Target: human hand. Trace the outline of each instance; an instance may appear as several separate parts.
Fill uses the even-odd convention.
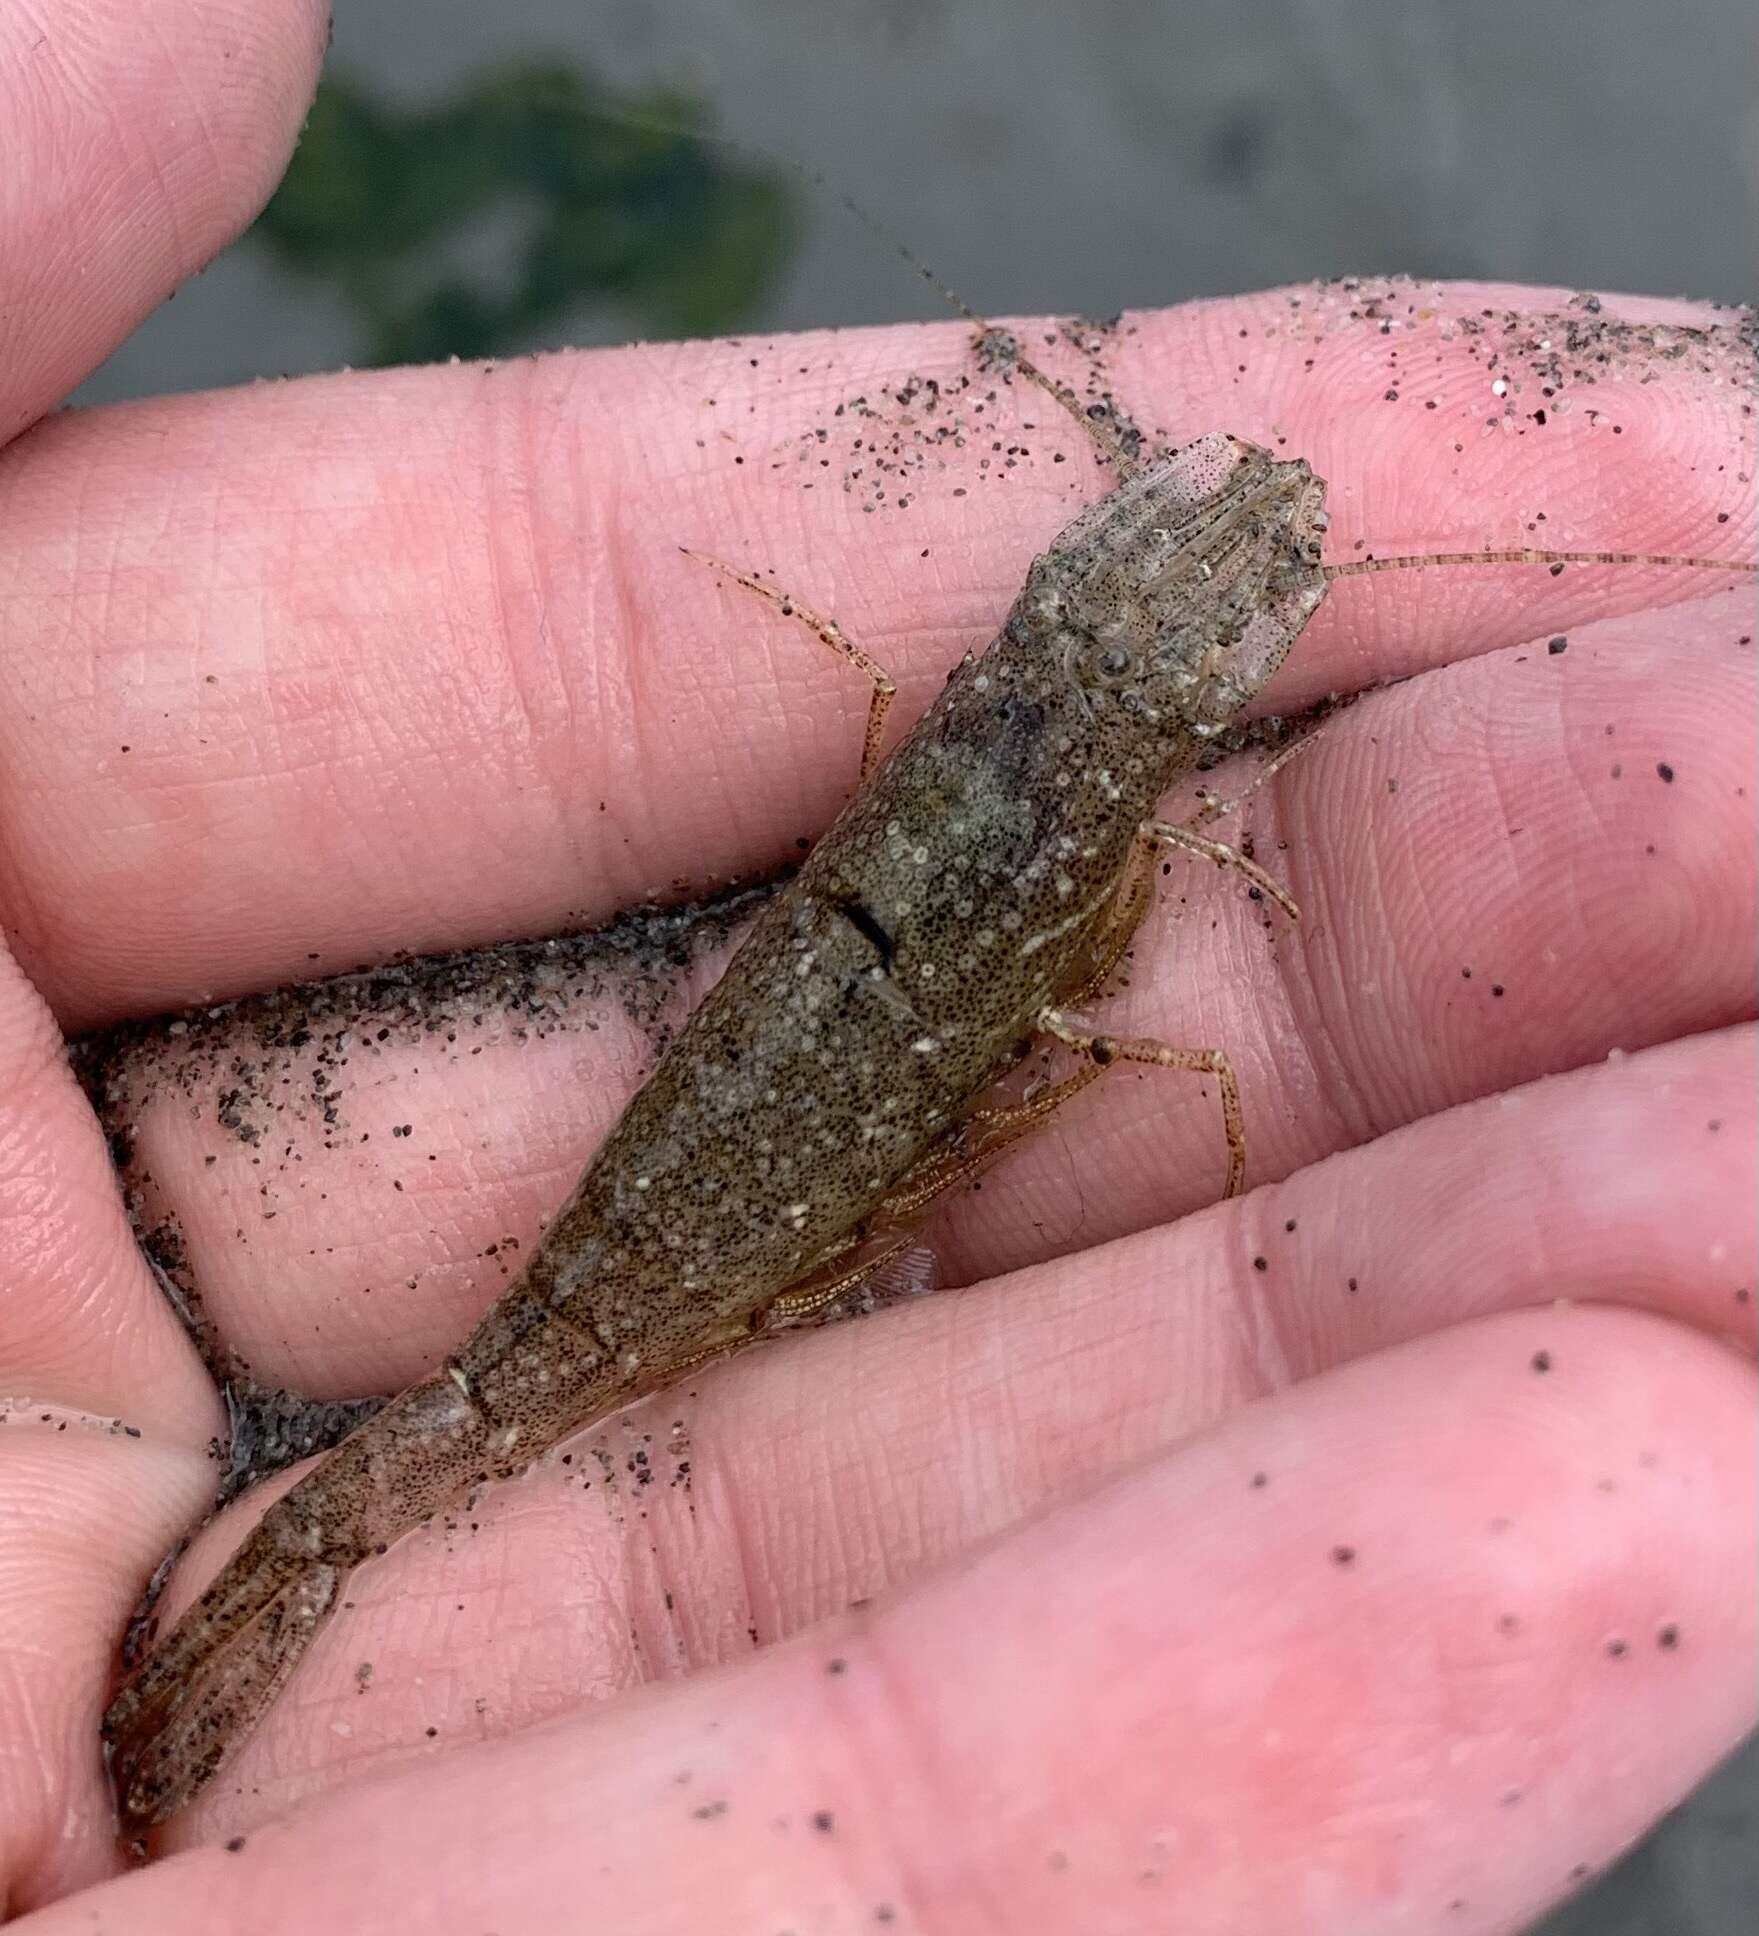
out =
[[[1752,1119],[1751,597],[1709,574],[1427,572],[1338,585],[1270,695],[1281,707],[1388,679],[1250,805],[1257,846],[1304,907],[1292,932],[1221,877],[1176,862],[1107,1023],[1230,1050],[1244,1080],[1253,1195],[1217,1206],[1221,1131],[1195,1079],[1116,1074],[936,1222],[945,1272],[963,1288],[709,1371],[598,1436],[618,1483],[580,1446],[367,1570],[269,1718],[144,1874],[119,1878],[95,1735],[121,1627],[147,1573],[211,1495],[218,1399],[134,1249],[97,1128],[61,1063],[59,1035],[387,956],[553,930],[668,884],[764,871],[829,822],[852,777],[866,688],[775,615],[678,556],[679,543],[778,572],[894,670],[906,719],[998,621],[1031,553],[1103,480],[1036,392],[971,389],[968,331],[956,326],[328,379],[44,421],[0,455],[0,916],[19,964],[0,985],[0,1215],[10,1240],[0,1342],[14,1413],[0,1439],[5,1863],[10,1901],[54,1928],[562,1925],[1445,1930],[1516,1928],[1651,1821],[1751,1724],[1751,1385]],[[1390,292],[1390,337],[1357,292],[1266,296],[1142,317],[1114,346],[1117,394],[1176,438],[1219,426],[1310,456],[1332,486],[1333,554],[1534,542],[1741,554],[1752,547],[1750,373],[1718,333],[1656,359],[1622,322],[1715,323],[1687,306],[1458,289]],[[255,1146],[218,1127],[209,1086],[145,1101],[133,1163],[183,1227],[212,1318],[266,1380],[324,1393],[385,1388],[431,1366],[500,1285],[487,1244],[533,1233],[642,1071],[644,1040],[586,1002],[540,1038],[491,1015],[464,1049],[400,1043],[350,1090],[347,1147],[290,1107]],[[0,233],[16,307],[0,410],[27,424],[257,205],[282,158],[316,67],[317,9],[132,8],[79,36],[67,0],[21,106],[26,168]],[[886,452],[908,373],[937,375],[969,436],[944,473],[905,456],[872,515],[874,420],[832,414],[865,394]],[[1571,333],[1564,414],[1536,424],[1538,339]],[[239,1535],[248,1505],[203,1536],[174,1589],[181,1604]]]

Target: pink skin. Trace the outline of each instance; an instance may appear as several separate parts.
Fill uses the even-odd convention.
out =
[[[1001,399],[1042,460],[969,486],[924,474],[910,512],[863,515],[834,467],[806,494],[790,441],[848,394],[909,372],[968,368],[958,326],[317,381],[42,422],[0,456],[0,918],[19,965],[0,968],[0,1391],[29,1400],[0,1438],[0,1854],[8,1903],[53,1929],[622,1927],[899,1928],[1514,1930],[1673,1803],[1753,1723],[1753,909],[1751,596],[1676,573],[1427,573],[1338,586],[1271,695],[1276,704],[1419,671],[1348,714],[1252,806],[1252,826],[1307,918],[1271,935],[1235,884],[1178,861],[1114,1022],[1231,1049],[1245,1083],[1254,1194],[1219,1208],[1215,1104],[1180,1078],[1115,1076],[936,1226],[951,1276],[972,1287],[710,1371],[602,1437],[619,1466],[643,1429],[661,1482],[610,1501],[584,1447],[366,1571],[271,1718],[144,1873],[119,1879],[95,1738],[121,1626],[149,1568],[203,1506],[218,1401],[132,1248],[98,1132],[57,1056],[69,1030],[410,949],[544,931],[668,881],[762,870],[829,819],[850,783],[865,692],[800,634],[675,555],[679,542],[780,572],[894,669],[906,718],[1001,612],[1029,554],[1095,481],[1079,440],[1024,390]],[[1533,541],[1751,553],[1751,400],[1688,370],[1597,387],[1607,423],[1487,437],[1491,375],[1465,338],[1406,348],[1423,372],[1390,404],[1382,342],[1344,327],[1317,345],[1263,333],[1286,303],[1270,295],[1145,317],[1117,354],[1118,392],[1172,432],[1282,433],[1331,480],[1335,549],[1405,550]],[[1,210],[0,426],[28,424],[255,210],[284,157],[316,70],[316,6],[49,0],[0,18],[0,113],[24,166]],[[494,1291],[478,1255],[489,1236],[531,1233],[640,1070],[636,1046],[611,1034],[499,1049],[493,1086],[441,1067],[420,1094],[425,1157],[395,1199],[370,1167],[336,1172],[332,1199],[225,1243],[252,1185],[169,1117],[148,1127],[152,1168],[207,1244],[215,1311],[270,1375],[353,1391],[425,1369]],[[347,1286],[399,1280],[419,1244],[428,1276],[391,1322]],[[1451,290],[1449,311],[1553,308],[1557,291]],[[237,1515],[204,1537],[173,1591],[180,1605],[239,1532]],[[344,1263],[320,1255],[324,1213],[359,1233]],[[1618,316],[1703,321],[1684,305],[1607,301]],[[688,1420],[692,1487],[668,1485],[677,1417]]]

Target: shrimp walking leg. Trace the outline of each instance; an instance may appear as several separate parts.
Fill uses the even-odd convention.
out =
[[[815,1276],[787,1288],[762,1313],[766,1332],[807,1323],[884,1270],[914,1245],[921,1220],[939,1197],[976,1175],[1012,1144],[1026,1137],[1103,1073],[1103,1065],[1089,1058],[1078,1070],[1037,1094],[1015,1103],[989,1105],[970,1112],[947,1147],[899,1181],[875,1208],[868,1226],[870,1234],[884,1239],[842,1251]]]
[[[1237,795],[1225,798],[1207,791],[1197,812],[1180,824],[1189,831],[1194,831],[1225,815],[1236,812],[1291,763],[1318,742],[1327,729],[1329,721],[1321,721],[1281,748],[1256,772],[1245,789]]]
[[[1214,861],[1219,866],[1233,868],[1260,892],[1276,902],[1292,921],[1300,921],[1299,905],[1274,878],[1236,848],[1195,832],[1190,827],[1152,821],[1144,830],[1145,836],[1157,845],[1176,846],[1194,855]]]
[[[1228,799],[1209,792],[1196,812],[1183,823],[1150,822],[1144,829],[1144,835],[1153,845],[1174,845],[1242,873],[1250,884],[1276,902],[1293,921],[1300,918],[1298,905],[1283,888],[1238,849],[1202,835],[1198,830],[1219,818],[1234,812],[1319,739],[1325,728],[1323,724],[1313,728],[1278,751],[1253,778],[1243,793]]]
[[[876,1215],[898,1223],[919,1219],[939,1196],[980,1172],[1009,1146],[1029,1134],[1102,1073],[1097,1065],[1086,1066],[1037,1095],[1017,1103],[994,1105],[974,1110],[962,1123],[957,1137],[942,1152],[910,1173],[889,1191]]]
[[[1279,883],[1237,849],[1196,833],[1192,825],[1178,825],[1150,820],[1140,825],[1110,900],[1089,933],[1056,998],[1063,1007],[1078,1007],[1103,991],[1155,899],[1155,862],[1164,846],[1174,845],[1240,871],[1251,885],[1278,903],[1292,919],[1299,920],[1299,908]]]
[[[883,1269],[913,1245],[914,1233],[908,1230],[873,1250],[864,1250],[856,1262],[833,1265],[814,1278],[790,1287],[778,1295],[762,1313],[763,1329],[773,1331],[809,1323]]]
[[[1228,1167],[1223,1196],[1238,1196],[1243,1181],[1246,1153],[1242,1111],[1237,1080],[1226,1055],[1221,1050],[1178,1048],[1150,1038],[1114,1036],[1088,1029],[1059,1010],[1047,1008],[1037,1018],[1037,1028],[1070,1048],[1087,1055],[1102,1069],[1121,1061],[1168,1069],[1207,1074],[1216,1078],[1221,1097],[1228,1150]]]
[[[896,694],[896,685],[884,668],[844,633],[835,620],[818,614],[769,584],[709,556],[681,546],[679,550],[774,605],[785,616],[799,620],[822,642],[859,669],[871,681],[873,688],[865,730],[858,784],[865,784],[878,762],[885,720]]]

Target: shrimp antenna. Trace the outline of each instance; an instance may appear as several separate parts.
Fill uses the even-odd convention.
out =
[[[1098,449],[1102,460],[1116,466],[1126,476],[1136,468],[1136,452],[1143,438],[1110,400],[1085,406],[1069,387],[1031,361],[1013,334],[990,322],[876,215],[822,171],[761,144],[630,109],[597,106],[591,111],[599,119],[647,131],[683,137],[789,174],[819,194],[836,201],[934,291],[949,308],[979,331],[979,354],[1007,370],[1015,370],[1051,397],[1081,428]]]
[[[822,171],[764,145],[640,111],[600,105],[592,112],[603,120],[653,132],[686,138],[786,173],[840,205],[935,292],[948,307],[979,331],[979,353],[992,363],[1018,372],[1048,395],[1081,427],[1105,461],[1126,477],[1135,470],[1143,436],[1110,398],[1086,406],[1068,386],[1033,363],[1012,333],[991,323],[873,212]],[[1640,565],[1759,573],[1759,562],[1719,559],[1691,554],[1522,548],[1362,558],[1321,566],[1327,581],[1382,572],[1474,564],[1546,564],[1555,574],[1571,564]]]
[[[1759,573],[1759,561],[1725,560],[1696,555],[1624,551],[1517,548],[1464,552],[1450,552],[1361,559],[1323,565],[1320,572],[1328,580],[1423,567],[1487,564],[1544,564],[1556,574],[1571,564],[1645,565]]]

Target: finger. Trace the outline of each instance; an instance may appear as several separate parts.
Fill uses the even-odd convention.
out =
[[[1104,1007],[1108,1028],[1227,1049],[1240,1070],[1249,1142],[1248,1182],[1275,1178],[1427,1114],[1635,1048],[1751,1019],[1759,976],[1752,776],[1758,755],[1750,597],[1573,629],[1559,654],[1541,642],[1458,665],[1364,700],[1251,806],[1247,826],[1304,911],[1294,928],[1228,880],[1175,859],[1129,961],[1128,990]],[[1079,1102],[1046,1141],[998,1171],[961,1216],[947,1260],[954,1281],[1030,1262],[1052,1249],[1095,1243],[1213,1201],[1223,1162],[1216,1099],[1199,1084],[1133,1076]]]
[[[213,1492],[215,1476],[200,1443],[220,1427],[212,1389],[135,1246],[102,1137],[68,1070],[63,1042],[45,1008],[0,947],[0,1429],[0,1737],[0,1899],[19,1912],[110,1870],[111,1814],[98,1775],[94,1714],[108,1686],[115,1643],[148,1571]]]
[[[349,1583],[349,1601],[216,1793],[273,1810],[339,1778],[389,1766],[430,1737],[452,1743],[515,1730],[566,1711],[584,1688],[601,1695],[742,1655],[914,1575],[1220,1421],[1241,1404],[1451,1327],[1530,1306],[1549,1316],[1563,1302],[1624,1303],[1752,1348],[1754,1207],[1743,1184],[1759,1151],[1749,1109],[1755,1044],[1747,1032],[1651,1052],[1419,1124],[1238,1204],[958,1295],[941,1296],[758,1353],[688,1381],[417,1536]],[[175,1581],[166,1616],[196,1593],[263,1500],[206,1532]],[[1619,1500],[1630,1482],[1615,1462],[1584,1496],[1594,1508]],[[1722,1131],[1706,1130],[1704,1107],[1727,1112]]]
[[[147,1576],[167,1549],[167,1527],[189,1524],[213,1494],[214,1470],[201,1455],[156,1443],[116,1420],[13,1395],[0,1408],[0,1655],[7,1667],[0,1681],[0,1881],[10,1913],[21,1914],[115,1869],[114,1812],[100,1768],[97,1717],[112,1685],[116,1645]]]
[[[6,1292],[0,1299],[0,1402],[32,1402],[125,1420],[132,1429],[205,1438],[218,1427],[213,1390],[140,1255],[120,1198],[108,1148],[68,1068],[64,1044],[44,1006],[0,947],[0,1247]]]
[[[280,177],[315,85],[329,14],[323,0],[286,0],[242,9],[231,0],[44,0],[0,14],[0,127],[6,128],[6,187],[0,198],[0,284],[8,293],[0,319],[0,445],[52,408],[151,311],[248,224]]]
[[[308,382],[56,423],[0,467],[0,579],[11,615],[0,664],[0,892],[22,961],[69,1026],[259,987],[393,953],[552,930],[666,890],[773,867],[825,827],[851,787],[867,690],[796,626],[679,553],[680,544],[778,574],[899,675],[901,722],[921,707],[960,651],[992,637],[1030,557],[1096,485],[1079,430],[971,368],[962,327],[698,346]],[[1119,388],[1140,382],[1175,430],[1229,424],[1329,465],[1346,551],[1398,476],[1394,542],[1410,542],[1424,501],[1438,537],[1573,539],[1705,549],[1750,545],[1752,507],[1728,479],[1743,439],[1734,335],[1675,305],[1659,313],[1707,326],[1700,356],[1664,357],[1628,327],[1594,370],[1593,402],[1620,430],[1575,414],[1492,434],[1485,425],[1486,338],[1466,328],[1491,295],[1443,288],[1402,342],[1440,399],[1436,410],[1387,406],[1383,320],[1322,299],[1298,331],[1285,293],[1143,317],[1117,347]],[[1351,580],[1308,634],[1286,697],[1465,654],[1657,596],[1678,597],[1681,575],[1496,573],[1472,595]],[[1565,318],[1547,292],[1500,292],[1513,308],[1485,327],[1505,355]],[[1376,435],[1338,429],[1374,404]]]
[[[1738,487],[1756,452],[1751,362],[1701,305],[1467,284],[1368,283],[1325,285],[1317,302],[1298,289],[1254,299],[1287,311],[1263,326],[1289,347],[1273,409],[1258,420],[1258,434],[1282,455],[1309,454],[1330,483],[1328,560],[1498,547],[1492,534],[1517,526],[1535,548],[1590,547],[1589,529],[1619,533],[1605,548],[1662,551],[1752,561],[1759,514]],[[1317,638],[1274,687],[1287,704],[1561,631],[1592,618],[1697,599],[1718,582],[1695,573],[1495,566],[1397,573],[1341,583],[1317,622]],[[1185,377],[1196,415],[1217,390],[1214,368]],[[1662,366],[1675,361],[1691,369],[1677,393],[1663,398],[1652,386]],[[1750,601],[1750,577],[1732,581]]]
[[[1251,1180],[1275,1179],[1393,1127],[1552,1072],[1751,1017],[1755,982],[1752,654],[1739,643],[1751,614],[1709,603],[1573,630],[1566,652],[1516,648],[1435,673],[1357,705],[1250,807],[1245,827],[1306,910],[1296,929],[1215,871],[1174,856],[1128,962],[1127,990],[1096,1008],[1115,1029],[1228,1052],[1242,1075]],[[269,1381],[332,1397],[391,1387],[427,1369],[517,1271],[542,1225],[652,1062],[653,1045],[629,1013],[652,1005],[640,977],[618,981],[616,951],[579,950],[358,987],[185,1023],[116,1067],[114,1119],[131,1125],[146,1220],[175,1219],[180,1249],[220,1329]],[[1224,1144],[1214,1087],[1193,1076],[1115,1071],[938,1217],[933,1236],[950,1282],[969,1282],[1168,1220],[1215,1198]],[[673,1024],[725,957],[708,954],[664,1015]]]
[[[261,1828],[275,1804],[253,1796],[206,1811],[209,1834],[245,1833],[242,1846],[172,1860],[64,1909],[148,1928],[307,1927],[326,1918],[390,1924],[418,1891],[436,1930],[553,1921],[555,1906],[661,1931],[732,1919],[767,1927],[804,1906],[840,1925],[1111,1928],[1174,1915],[1182,1930],[1498,1930],[1518,1926],[1625,1845],[1736,1740],[1753,1717],[1747,1535],[1754,1503],[1750,1372],[1715,1345],[1647,1319],[1581,1310],[1520,1314],[1424,1340],[1280,1396],[867,1613],[835,1620],[749,1664],[470,1752],[433,1748],[427,1763],[315,1803],[282,1828]],[[1554,1354],[1552,1378],[1531,1375],[1538,1351]]]

